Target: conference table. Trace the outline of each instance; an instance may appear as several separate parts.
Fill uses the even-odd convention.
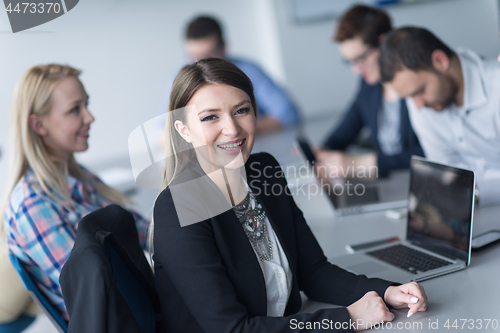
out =
[[[396,331],[409,332],[443,332],[447,331],[500,332],[500,285],[499,281],[500,271],[500,244],[496,244],[478,252],[473,252],[470,265],[465,270],[421,282],[425,289],[429,304],[427,311],[414,314],[411,318],[405,317],[409,309],[391,310],[395,315],[394,322],[382,324],[373,329],[382,332]],[[316,181],[313,175],[309,174],[288,179],[294,199],[301,210],[328,259],[347,254],[346,245],[385,239],[392,236],[397,236],[404,239],[406,232],[406,212],[404,208],[390,214],[386,211],[382,211],[341,216],[336,216],[327,196],[321,193],[309,193],[305,191],[293,191],[298,186],[311,184]],[[253,152],[265,151],[275,156],[284,169],[288,166],[298,167],[304,165],[304,159],[293,152],[294,142],[299,129],[289,129],[281,132],[257,137]],[[497,228],[500,214],[500,205],[489,207],[476,207],[475,216],[474,235]],[[317,118],[309,121],[300,129],[315,146],[324,139],[336,122],[336,119]],[[152,206],[159,190],[150,190],[138,189],[131,197],[137,202],[140,211],[147,216],[151,216]],[[324,308],[336,306],[309,300],[303,295],[304,304],[301,312],[311,312]],[[403,182],[400,186],[409,186]]]

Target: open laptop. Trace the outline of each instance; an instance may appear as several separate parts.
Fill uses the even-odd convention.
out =
[[[324,192],[326,193],[334,208],[335,215],[346,215],[362,213],[373,211],[396,209],[406,207],[407,203],[408,187],[409,181],[407,172],[393,173],[388,179],[372,179],[348,178],[353,175],[353,168],[352,170],[339,170],[338,177],[328,179],[328,184],[324,184]],[[298,146],[309,163],[314,168],[316,159],[310,145],[303,135],[298,135],[297,140]]]
[[[475,176],[473,171],[467,170],[430,162],[422,158],[412,157],[410,172],[410,190],[408,204],[407,233],[406,239],[387,242],[374,242],[373,247],[365,248],[350,255],[333,258],[331,262],[352,272],[404,283],[412,281],[420,281],[463,269],[470,263],[474,200]]]

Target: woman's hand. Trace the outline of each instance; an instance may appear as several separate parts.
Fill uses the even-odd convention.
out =
[[[342,175],[344,160],[343,162],[344,154],[339,151],[330,151],[315,149],[314,153],[316,157],[316,162],[314,166],[316,173],[324,182],[328,183],[330,178],[339,178],[339,175]]]
[[[378,323],[391,321],[395,318],[394,314],[390,312],[383,299],[374,290],[366,293],[363,297],[354,303],[347,307],[351,321],[354,323],[355,327],[354,331],[358,331],[368,329]]]
[[[391,286],[387,288],[384,295],[384,299],[387,304],[395,308],[399,309],[408,307],[409,311],[407,315],[408,318],[418,311],[426,311],[428,304],[427,297],[424,290],[423,286],[415,282],[411,282],[403,285],[397,286]]]
[[[326,165],[331,166],[342,167],[345,163],[344,159],[348,156],[344,153],[344,152],[336,150],[330,150],[319,148],[315,148],[314,147],[313,152],[317,160],[317,162],[321,162]]]
[[[325,178],[336,178],[340,177],[345,178],[378,178],[377,161],[377,155],[372,153],[359,155],[352,155],[336,150],[315,149],[313,150],[316,157],[316,168],[318,173]]]

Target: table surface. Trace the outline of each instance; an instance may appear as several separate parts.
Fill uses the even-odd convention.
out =
[[[397,316],[392,323],[377,329],[377,331],[438,332],[445,331],[500,332],[500,306],[497,300],[500,296],[500,285],[497,280],[500,275],[500,243],[472,255],[471,263],[465,270],[421,282],[425,289],[429,300],[429,309],[425,312],[419,312],[406,319],[407,310],[391,310]],[[345,246],[394,236],[405,237],[406,229],[406,218],[394,219],[387,217],[384,211],[359,214],[339,217],[334,215],[334,211],[327,197],[320,194],[312,195],[292,190],[296,203],[303,212],[306,219],[328,259],[346,254]],[[275,156],[282,166],[303,164],[303,158],[291,153],[298,130],[294,129],[259,137],[255,141],[254,152],[266,151]],[[335,121],[330,119],[316,119],[305,124],[302,130],[312,143],[317,145],[325,138]],[[474,224],[474,235],[498,226],[497,220],[500,215],[500,206],[477,208],[475,216],[481,216],[481,221]],[[131,197],[138,205],[139,211],[147,216],[151,216],[153,204],[159,190],[138,189]],[[302,312],[312,312],[319,309],[334,306],[305,299]],[[312,182],[316,180],[301,178],[301,182]]]

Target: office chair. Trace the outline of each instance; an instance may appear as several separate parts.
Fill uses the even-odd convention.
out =
[[[11,253],[10,252],[9,257],[12,264],[20,276],[26,288],[29,292],[34,300],[37,304],[42,310],[59,332],[68,332],[68,324],[60,315],[56,310],[52,304],[36,285],[32,277],[25,268],[21,260]]]
[[[73,249],[61,272],[60,281],[64,299],[70,317],[69,326],[70,332],[91,332],[96,333],[103,332],[139,332],[144,333],[155,332],[159,329],[160,304],[155,290],[153,273],[140,245],[134,219],[131,213],[116,205],[111,205],[88,214],[80,221]]]

